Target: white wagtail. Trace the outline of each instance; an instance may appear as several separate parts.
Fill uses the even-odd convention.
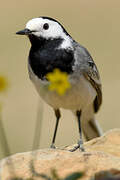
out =
[[[39,94],[45,102],[52,106],[55,112],[56,120],[56,124],[51,146],[53,148],[55,148],[55,141],[59,120],[61,116],[60,112],[60,108],[68,109],[74,112],[77,118],[79,130],[80,138],[76,147],[71,150],[72,152],[78,148],[82,151],[84,151],[82,136],[81,127],[86,138],[88,140],[101,135],[102,131],[98,123],[94,118],[94,114],[99,110],[102,100],[102,95],[100,78],[99,73],[95,64],[92,58],[87,49],[82,46],[75,41],[67,32],[61,24],[56,20],[52,18],[48,17],[38,17],[40,18],[35,18],[27,22],[25,29],[17,32],[16,34],[21,35],[27,35],[31,43],[31,48],[29,53],[28,64],[29,74],[30,78],[34,84]],[[72,87],[62,96],[53,91],[49,91],[47,87],[50,82],[46,79],[46,75],[51,72],[56,68],[60,69],[63,72],[67,73],[69,77],[69,81]]]

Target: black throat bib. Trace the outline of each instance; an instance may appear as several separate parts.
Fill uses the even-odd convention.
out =
[[[29,38],[32,45],[30,50],[29,57],[29,62],[32,69],[32,70],[37,77],[38,75],[38,78],[43,79],[46,75],[48,72],[52,72],[55,68],[57,68],[64,72],[67,72],[68,74],[72,73],[72,66],[74,62],[74,56],[72,50],[57,48],[62,44],[63,40],[62,38],[50,39],[38,38],[33,35],[30,35]]]

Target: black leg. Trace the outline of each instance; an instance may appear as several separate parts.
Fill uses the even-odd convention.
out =
[[[78,126],[79,130],[80,140],[78,142],[79,147],[81,151],[86,151],[84,149],[82,136],[81,121],[81,118],[80,120],[81,116],[81,111],[77,111],[76,113],[78,122]]]
[[[58,109],[56,110],[55,111],[56,119],[56,123],[53,137],[51,146],[49,147],[54,148],[55,148],[55,140],[58,127],[59,121],[59,120],[61,116],[59,109]]]
[[[81,122],[80,120],[81,116],[81,111],[76,111],[76,114],[78,122],[78,126],[79,130],[80,140],[78,141],[78,145],[71,150],[69,151],[73,152],[79,148],[82,152],[86,151],[84,149],[82,135]]]

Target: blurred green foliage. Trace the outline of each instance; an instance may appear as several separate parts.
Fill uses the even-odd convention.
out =
[[[35,175],[37,178],[43,178],[45,180],[76,180],[82,177],[83,177],[84,173],[80,172],[76,172],[72,173],[64,178],[60,178],[59,175],[58,175],[56,170],[54,169],[52,170],[51,171],[51,176],[47,176],[46,174],[37,174],[37,176]],[[33,173],[33,178],[24,179],[22,178],[14,178],[10,180],[34,180],[34,175]]]

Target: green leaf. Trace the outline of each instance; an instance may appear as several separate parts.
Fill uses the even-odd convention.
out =
[[[58,175],[56,170],[54,169],[51,170],[52,180],[60,180],[59,176]]]
[[[40,177],[46,180],[50,180],[52,179],[48,176],[44,174],[39,174],[39,178]]]
[[[77,180],[77,179],[82,177],[84,174],[85,173],[80,172],[77,172],[73,173],[67,176],[64,180]]]

